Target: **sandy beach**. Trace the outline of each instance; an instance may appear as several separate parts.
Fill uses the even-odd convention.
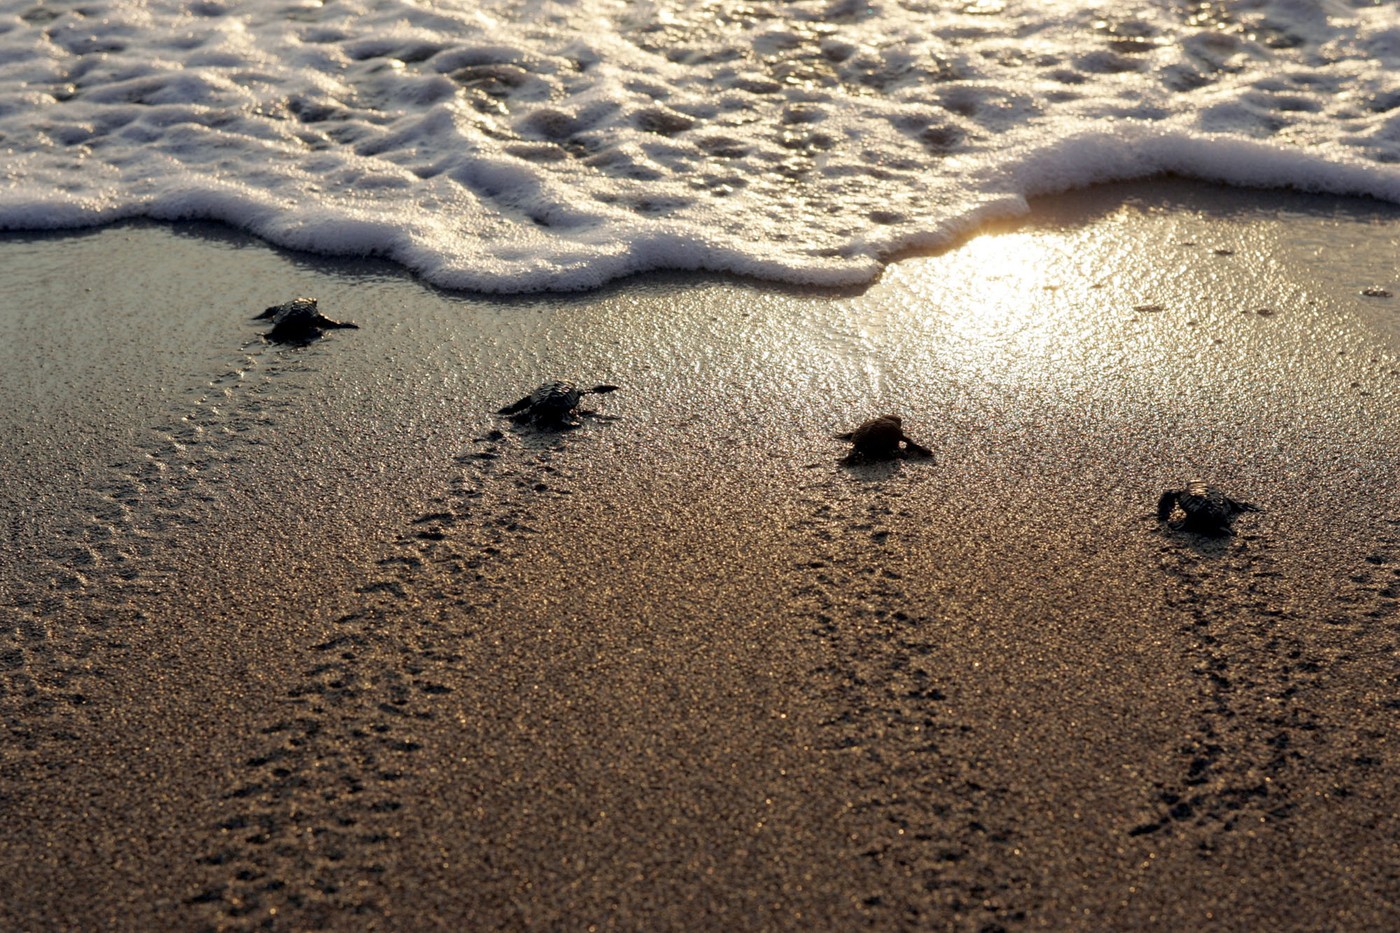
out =
[[[870,288],[834,294],[703,275],[651,275],[588,293],[502,299],[433,291],[388,264],[280,252],[222,226],[126,225],[75,235],[0,238],[0,532],[5,558],[0,578],[0,930],[852,930],[1371,930],[1400,928],[1400,483],[1400,208],[1371,202],[1160,181],[1065,194],[939,255],[901,258]],[[1259,507],[1220,539],[1171,530],[1154,516],[1158,495],[1198,476]],[[518,427],[494,412],[551,377],[622,387],[585,403],[600,416],[559,434]],[[357,325],[303,348],[264,344],[255,313],[303,294]],[[848,466],[836,434],[888,411],[934,458]]]

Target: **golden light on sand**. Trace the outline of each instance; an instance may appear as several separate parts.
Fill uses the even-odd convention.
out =
[[[1161,363],[1161,342],[1142,327],[1146,322],[1132,318],[1134,305],[1170,291],[1155,268],[1143,268],[1144,256],[1125,249],[1121,237],[1043,228],[984,233],[945,253],[898,263],[884,277],[894,293],[906,291],[912,296],[886,328],[892,332],[887,357],[899,371],[919,371],[926,381],[948,380],[968,386],[1015,385],[1071,405],[1081,404],[1089,388],[1118,396],[1131,381]],[[1107,327],[1125,338],[1109,348],[1097,336]]]
[[[928,310],[938,313],[937,340],[941,364],[991,375],[1008,369],[1040,368],[1046,365],[1045,356],[1057,356],[1057,334],[1063,337],[1065,318],[1084,314],[1086,277],[1078,269],[1071,243],[1058,234],[1037,231],[990,234],[977,237],[946,254],[912,262],[901,271],[911,279],[909,284],[928,297]]]
[[[961,328],[970,334],[981,333],[988,336],[1023,331],[1041,320],[1046,293],[1061,288],[1055,277],[1066,261],[1062,239],[1041,233],[1008,233],[981,236],[969,241],[948,258],[966,287],[971,300],[960,317]]]

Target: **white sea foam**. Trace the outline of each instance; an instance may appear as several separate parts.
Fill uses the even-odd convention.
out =
[[[1088,0],[872,0],[656,0],[446,0],[262,0],[175,2],[168,0],[0,1],[0,228],[65,229],[134,217],[223,219],[283,246],[336,254],[387,255],[442,286],[493,291],[587,288],[627,274],[656,268],[724,270],[796,282],[849,285],[875,276],[882,258],[905,248],[935,246],[989,216],[1023,210],[1026,196],[1167,171],[1237,184],[1371,195],[1400,203],[1400,13],[1390,0],[1152,0],[1131,6]]]

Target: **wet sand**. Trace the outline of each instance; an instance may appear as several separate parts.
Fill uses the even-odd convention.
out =
[[[139,226],[0,241],[0,517],[6,560],[0,578],[0,929],[285,929],[1382,929],[1400,926],[1400,487],[1400,296],[1395,263],[1400,210],[1373,203],[1162,182],[1104,188],[1036,203],[1034,214],[937,256],[905,258],[868,290],[834,295],[698,276],[652,276],[586,295],[491,299],[432,292],[387,266],[283,254],[224,228]],[[581,429],[556,436],[518,428],[492,412],[552,376],[620,384]],[[1171,531],[1152,515],[1158,494],[1198,475],[1261,507],[1219,540]],[[846,467],[834,434],[890,410],[935,458]],[[361,324],[303,349],[263,345],[253,314],[304,293],[333,317]]]

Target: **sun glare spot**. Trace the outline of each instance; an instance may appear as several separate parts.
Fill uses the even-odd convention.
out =
[[[976,237],[948,256],[944,272],[956,275],[963,284],[965,303],[958,313],[954,326],[966,340],[999,342],[1043,329],[1047,303],[1062,284],[1055,278],[1066,262],[1058,240],[1034,233],[1006,233]]]
[[[1060,374],[1073,377],[1092,366],[1097,349],[1075,335],[1092,332],[1089,323],[1107,313],[1103,292],[1094,288],[1094,271],[1111,262],[1091,244],[1063,232],[1039,230],[983,234],[944,254],[899,263],[885,276],[896,289],[906,289],[915,297],[907,311],[914,317],[888,323],[892,332],[911,331],[895,342],[902,365],[923,365],[946,376],[986,383],[1042,384]]]

